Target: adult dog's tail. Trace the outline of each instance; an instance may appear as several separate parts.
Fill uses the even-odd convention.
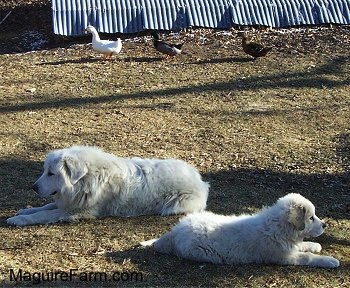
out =
[[[144,247],[146,247],[153,246],[154,242],[155,242],[159,239],[155,238],[157,239],[153,239],[145,241],[140,242],[140,245]]]

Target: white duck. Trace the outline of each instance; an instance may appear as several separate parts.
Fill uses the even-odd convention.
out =
[[[92,48],[98,52],[104,55],[104,57],[110,59],[113,54],[116,54],[120,52],[122,47],[122,43],[120,38],[117,39],[117,41],[103,40],[101,40],[97,31],[93,26],[90,25],[84,30],[92,34]]]

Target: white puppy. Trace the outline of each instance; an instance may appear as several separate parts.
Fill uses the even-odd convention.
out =
[[[304,242],[303,239],[307,237],[316,237],[322,234],[326,225],[315,214],[315,206],[301,195],[292,193],[280,198],[274,206],[267,208],[256,214],[252,215],[230,216],[216,215],[210,212],[194,213],[184,218],[169,232],[165,234],[158,239],[141,242],[143,246],[153,245],[156,251],[168,254],[174,254],[180,257],[192,260],[224,264],[267,263],[286,265],[304,265],[331,268],[339,266],[339,261],[332,257],[313,254],[321,251],[321,245],[313,242]]]
[[[209,185],[202,181],[201,177],[197,170],[183,161],[171,159],[162,160],[158,159],[120,158],[104,152],[97,148],[84,146],[75,146],[68,148],[54,151],[48,154],[45,161],[43,174],[34,184],[33,189],[42,197],[53,196],[54,202],[38,208],[20,209],[16,215],[6,220],[8,224],[19,226],[53,223],[60,221],[72,221],[83,218],[90,218],[110,216],[132,216],[156,214],[166,215],[201,211],[205,209],[208,195]]]

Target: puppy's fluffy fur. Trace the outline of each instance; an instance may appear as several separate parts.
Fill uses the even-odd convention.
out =
[[[82,218],[89,218],[109,216],[132,216],[152,214],[158,214],[165,215],[201,211],[205,209],[208,195],[209,185],[201,180],[201,176],[195,168],[180,160],[169,159],[163,160],[158,159],[122,158],[106,153],[95,147],[79,146],[75,146],[68,148],[54,151],[48,154],[45,161],[43,174],[34,184],[33,189],[42,197],[53,196],[55,202],[41,207],[19,210],[16,216],[7,219],[8,224],[20,226],[52,223],[60,221],[71,221]]]
[[[332,257],[313,254],[321,251],[321,245],[313,242],[304,242],[303,239],[309,237],[316,237],[322,234],[326,225],[315,214],[315,206],[301,195],[292,193],[278,200],[276,204],[253,215],[229,216],[216,215],[210,212],[194,213],[184,218],[169,232],[155,240],[151,240],[141,243],[145,246],[152,245],[158,252],[176,255],[183,258],[198,261],[210,262],[220,264],[270,263],[285,265],[304,265],[331,268],[339,266],[339,261]]]

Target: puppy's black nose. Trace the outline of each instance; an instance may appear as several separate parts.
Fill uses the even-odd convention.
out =
[[[327,226],[327,225],[324,221],[322,224],[322,228],[326,228]]]
[[[35,183],[32,187],[32,189],[36,192],[38,192],[38,185]]]

